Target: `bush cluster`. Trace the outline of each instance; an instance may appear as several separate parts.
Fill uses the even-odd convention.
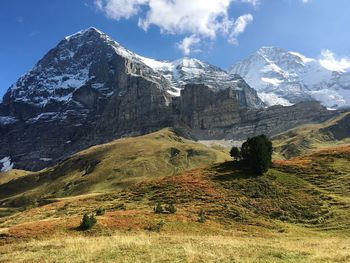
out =
[[[264,135],[260,135],[252,138],[248,138],[246,142],[243,143],[241,149],[237,147],[232,147],[230,154],[235,160],[242,160],[246,163],[253,169],[256,174],[261,175],[268,171],[272,163],[272,155],[273,149],[271,141]]]
[[[167,205],[163,207],[161,203],[159,201],[154,208],[154,212],[157,213],[166,213],[164,212],[172,213],[176,213],[177,210],[175,206],[172,204]]]

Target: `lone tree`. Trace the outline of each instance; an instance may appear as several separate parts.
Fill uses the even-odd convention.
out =
[[[249,139],[244,143],[243,143],[241,152],[243,158],[253,169],[258,175],[261,175],[268,171],[272,163],[272,152],[273,150],[271,141],[264,135],[260,135]]]
[[[233,146],[231,150],[230,151],[230,156],[235,160],[240,160],[241,158],[241,152],[239,148],[234,146]]]

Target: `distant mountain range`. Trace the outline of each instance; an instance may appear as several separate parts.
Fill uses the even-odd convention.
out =
[[[285,89],[285,93],[277,93],[278,89],[262,91],[262,86],[250,86],[236,73],[240,73],[249,80],[250,67],[233,67],[230,74],[221,69],[199,60],[187,58],[173,61],[160,61],[140,56],[127,49],[96,28],[89,28],[63,39],[56,47],[52,49],[28,72],[9,88],[0,104],[0,169],[15,168],[30,170],[37,170],[54,164],[81,150],[93,145],[104,143],[120,137],[144,134],[166,127],[172,127],[195,139],[243,139],[258,134],[274,135],[304,123],[320,122],[338,113],[328,111],[310,96],[303,96],[305,90],[296,92],[292,97],[292,90]],[[277,104],[265,99],[269,96],[281,97],[277,102],[281,101],[285,104],[298,103],[289,107],[276,106],[268,108],[267,105]],[[272,73],[263,77],[278,85],[279,78]],[[291,69],[296,67],[289,59],[285,64],[291,64]],[[288,60],[282,56],[279,61]],[[305,99],[309,102],[299,103]],[[253,63],[257,70],[260,68]],[[267,66],[261,62],[260,66]]]
[[[335,71],[328,68],[319,60],[306,57],[296,52],[290,52],[280,48],[272,47],[263,47],[246,59],[232,66],[228,71],[232,74],[237,74],[243,77],[247,83],[257,91],[260,98],[268,105],[290,105],[301,101],[312,100],[320,101],[323,105],[329,108],[346,108],[350,106],[350,72],[345,72],[342,70]]]

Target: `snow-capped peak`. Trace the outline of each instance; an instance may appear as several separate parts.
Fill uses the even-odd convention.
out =
[[[90,33],[96,33],[102,35],[106,35],[106,34],[94,27],[89,27],[89,28],[82,30],[79,31],[71,35],[65,37],[66,40],[69,40],[73,38],[79,37],[85,34]]]
[[[266,104],[271,105],[279,104],[288,105],[307,100],[318,100],[324,105],[330,108],[350,107],[350,77],[348,72],[333,71],[323,65],[321,60],[307,57],[299,53],[289,51],[276,47],[263,47],[246,59],[232,66],[228,71],[232,74],[238,74],[242,76],[252,88],[256,89],[260,97]]]
[[[57,103],[64,105],[75,102],[73,94],[82,87],[89,87],[108,97],[113,95],[115,91],[114,87],[111,83],[105,85],[106,73],[114,80],[118,77],[110,75],[118,73],[114,66],[120,62],[120,57],[125,59],[124,65],[128,75],[139,76],[158,84],[159,88],[167,92],[167,101],[169,96],[180,96],[183,86],[187,84],[204,84],[213,90],[232,88],[240,89],[237,75],[230,75],[225,71],[198,59],[185,57],[172,61],[161,61],[141,56],[129,50],[98,29],[91,27],[64,38],[55,48],[51,50],[37,63],[33,69],[19,79],[9,90],[7,97],[22,102],[44,108]],[[101,73],[101,63],[103,69],[107,72]]]
[[[142,62],[161,74],[170,81],[173,87],[177,92],[170,94],[177,96],[179,96],[183,85],[187,84],[202,83],[207,85],[215,90],[219,89],[223,89],[229,87],[233,85],[233,80],[238,76],[231,76],[221,69],[209,64],[209,63],[193,58],[186,57],[171,61],[162,61],[138,56]]]
[[[139,56],[124,47],[103,32],[93,27],[86,29],[66,37],[56,47],[50,51],[37,63],[33,69],[23,76],[11,87],[9,91],[11,95],[15,100],[43,107],[51,103],[57,102],[66,104],[72,101],[74,91],[86,85],[98,90],[107,96],[112,96],[112,87],[107,87],[103,81],[96,76],[97,64],[104,60],[106,65],[118,55],[132,62],[128,68],[128,74],[133,75],[142,75],[152,81],[162,83],[162,88],[166,89],[170,89],[170,82],[166,86],[166,81],[161,74],[155,72],[142,61]],[[112,70],[108,74],[116,73]]]

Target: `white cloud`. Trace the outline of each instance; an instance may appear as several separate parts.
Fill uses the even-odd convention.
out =
[[[215,40],[218,35],[225,37],[231,43],[237,44],[237,37],[244,32],[248,24],[254,20],[252,14],[245,14],[239,17],[235,20],[228,13],[230,7],[233,2],[238,2],[247,3],[257,7],[259,0],[163,0],[95,0],[95,6],[100,10],[104,12],[107,17],[117,20],[126,19],[137,16],[139,19],[138,25],[146,31],[152,26],[158,26],[162,34],[170,34],[183,35],[185,39],[177,45],[185,54],[189,54],[194,46],[198,44],[204,39]]]
[[[186,37],[179,43],[177,45],[180,50],[182,50],[185,55],[189,55],[191,53],[192,49],[192,47],[196,45],[200,42],[200,37],[199,39],[196,35],[192,35],[188,37]]]
[[[95,0],[95,6],[100,10],[104,11],[107,17],[114,19],[119,20],[123,18],[127,19],[139,13],[141,5],[147,3],[147,0]]]
[[[344,57],[339,59],[336,58],[335,54],[331,51],[327,49],[321,51],[321,57],[319,61],[321,65],[327,69],[335,71],[344,72],[348,69],[350,68],[350,60],[348,57]]]
[[[244,3],[248,3],[253,5],[254,6],[258,6],[260,4],[260,0],[240,0],[240,2]]]
[[[311,1],[312,0],[301,0],[303,4],[304,3],[307,3]]]
[[[229,38],[229,42],[235,44],[237,44],[237,38],[240,34],[244,32],[246,28],[253,20],[253,16],[250,14],[246,14],[239,17],[238,17],[234,23],[233,29],[230,33]]]

